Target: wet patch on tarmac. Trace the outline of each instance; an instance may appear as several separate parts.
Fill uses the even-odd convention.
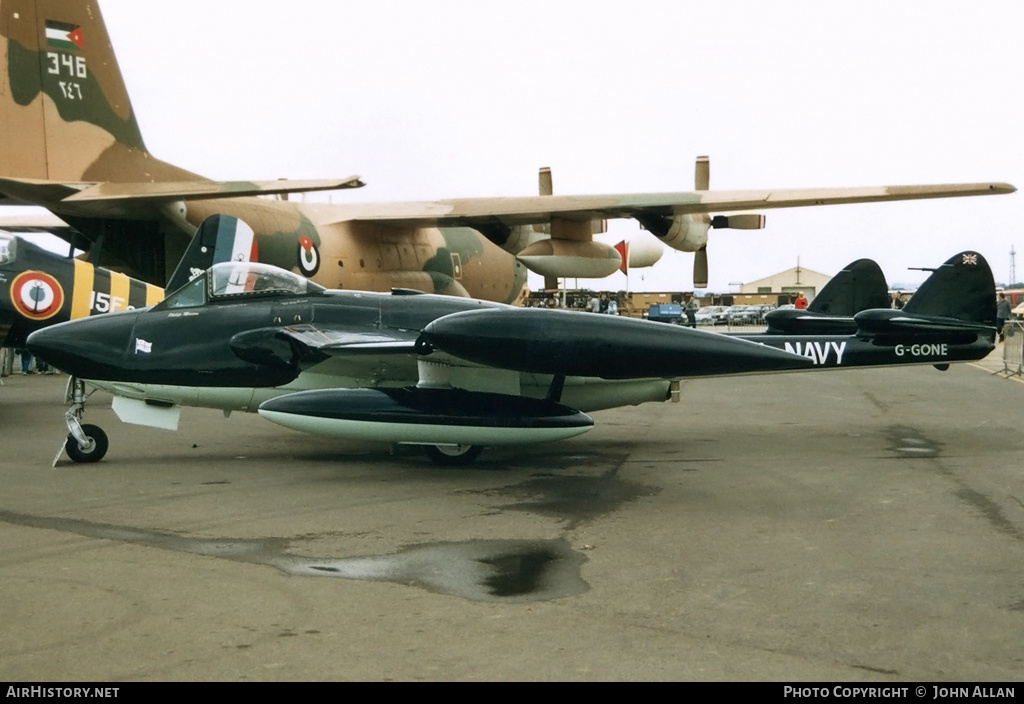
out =
[[[624,480],[618,476],[618,469],[629,459],[629,453],[611,453],[553,456],[541,464],[537,455],[531,456],[531,464],[544,466],[545,471],[534,471],[526,481],[504,487],[467,491],[473,494],[511,496],[515,503],[502,505],[501,510],[517,510],[556,518],[567,522],[569,530],[617,510],[622,506],[639,498],[658,495],[662,488]]]
[[[508,602],[546,601],[582,593],[590,589],[579,573],[586,557],[572,549],[565,540],[485,540],[408,546],[393,554],[345,558],[313,558],[287,553],[291,541],[283,538],[249,539],[212,539],[190,538],[164,532],[123,527],[74,519],[42,517],[0,511],[0,521],[16,525],[53,530],[90,537],[274,567],[289,575],[338,578],[387,582],[417,586],[430,591],[475,601]]]
[[[1020,540],[1024,539],[1024,532],[1008,518],[999,504],[971,487],[962,479],[939,462],[935,462],[935,466],[941,473],[955,483],[956,487],[954,494],[957,498],[974,508],[998,531]],[[890,449],[900,457],[909,457],[936,459],[940,457],[940,444],[926,438],[913,428],[897,426],[892,429],[892,445]]]
[[[523,483],[502,489],[502,493],[511,494],[522,500],[502,508],[523,511],[541,515],[551,516],[568,521],[570,529],[615,511],[623,505],[642,497],[657,495],[662,489],[622,480],[614,475],[586,476],[543,475],[535,477]]]
[[[912,428],[897,426],[892,429],[892,451],[901,457],[931,458],[939,456],[939,445],[929,440]]]

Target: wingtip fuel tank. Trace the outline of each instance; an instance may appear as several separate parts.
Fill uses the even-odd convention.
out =
[[[261,416],[282,426],[322,436],[408,444],[503,445],[560,440],[584,433],[594,425],[590,416],[571,408],[546,400],[449,388],[440,389],[412,387],[387,389],[330,389],[299,392],[278,397],[264,402],[258,410]]]

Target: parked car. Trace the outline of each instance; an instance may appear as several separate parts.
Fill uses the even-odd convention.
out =
[[[760,307],[752,305],[734,305],[728,309],[728,321],[730,325],[751,325],[759,322],[760,314]]]
[[[699,325],[724,325],[728,323],[728,319],[727,308],[720,306],[706,306],[700,308],[696,313],[696,323]]]

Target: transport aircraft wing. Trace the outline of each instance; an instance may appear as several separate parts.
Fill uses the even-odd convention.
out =
[[[486,227],[489,222],[508,226],[547,223],[558,218],[583,221],[598,218],[635,218],[646,215],[664,217],[726,211],[738,211],[781,208],[1007,194],[1016,191],[1015,187],[1004,183],[987,182],[964,184],[846,188],[779,189],[772,190],[685,192],[676,193],[516,197],[444,200],[432,202],[389,203],[348,206],[345,213],[348,218],[405,227],[462,225]]]
[[[556,277],[602,278],[623,267],[621,253],[609,246],[593,240],[593,234],[605,231],[607,219],[633,218],[663,244],[681,252],[694,252],[693,281],[695,288],[706,287],[709,274],[707,246],[710,229],[764,229],[765,217],[759,211],[767,209],[1006,194],[1016,191],[1012,185],[994,182],[965,184],[723,191],[709,190],[709,158],[699,157],[696,166],[696,190],[690,192],[564,196],[543,194],[550,189],[550,170],[547,183],[542,179],[542,195],[516,198],[486,198],[351,206],[345,209],[344,218],[402,229],[457,226],[473,228],[500,247],[516,255],[517,259],[532,271],[547,277],[547,286],[554,286]],[[722,212],[738,212],[734,215],[717,215]]]

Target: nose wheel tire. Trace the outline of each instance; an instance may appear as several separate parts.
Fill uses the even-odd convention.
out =
[[[68,434],[65,449],[69,457],[77,463],[92,463],[99,462],[105,455],[109,446],[108,438],[104,431],[96,425],[84,424],[82,429],[86,436],[87,441],[84,448],[72,434]]]
[[[484,447],[471,445],[447,445],[431,446],[423,446],[426,454],[434,464],[441,466],[464,466],[473,462],[481,453]]]

